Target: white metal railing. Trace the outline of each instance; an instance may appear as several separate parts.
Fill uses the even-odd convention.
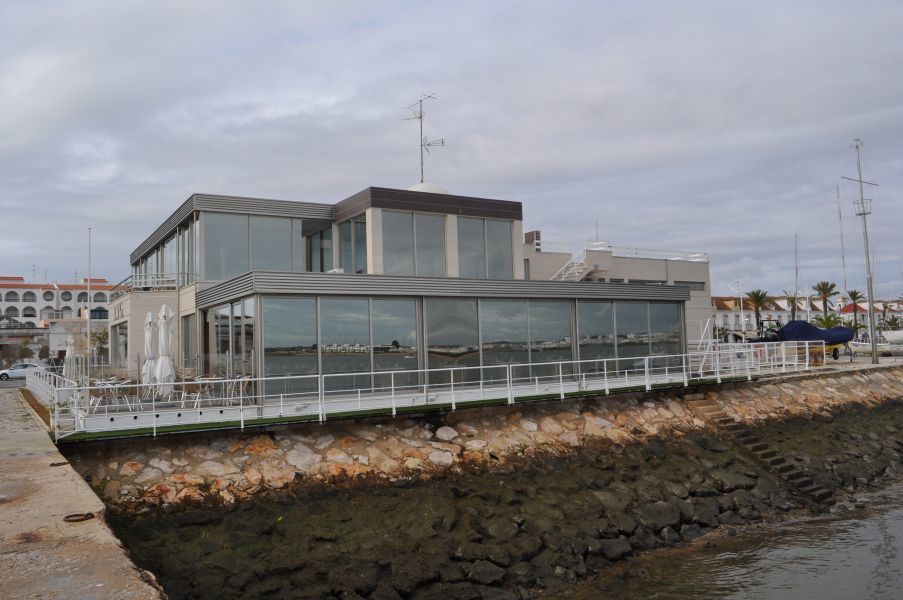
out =
[[[436,408],[452,409],[484,403],[508,403],[610,393],[625,390],[649,390],[658,386],[683,387],[700,381],[721,382],[726,379],[749,379],[758,375],[806,370],[824,359],[824,342],[773,342],[750,344],[716,344],[712,350],[673,355],[602,358],[572,361],[452,367],[447,368],[231,378],[199,378],[163,386],[107,380],[86,387],[52,374],[39,372],[27,378],[27,387],[52,410],[54,435],[58,439],[74,433],[122,432],[143,429],[155,435],[159,428],[221,427],[292,420],[324,421],[329,418],[398,413]]]
[[[197,278],[193,275],[184,273],[138,273],[127,277],[111,289],[110,295],[112,300],[132,291],[142,291],[175,290],[192,282]]]

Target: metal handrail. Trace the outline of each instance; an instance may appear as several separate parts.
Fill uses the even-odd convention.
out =
[[[529,400],[559,398],[588,393],[609,394],[620,389],[651,389],[655,386],[686,386],[698,380],[717,381],[808,369],[814,353],[824,359],[824,342],[771,342],[751,344],[719,344],[710,350],[680,354],[438,368],[232,378],[204,378],[160,384],[106,382],[86,387],[46,372],[29,378],[28,387],[39,389],[38,397],[52,406],[54,435],[58,438],[77,432],[115,431],[146,428],[156,433],[158,427],[199,423],[238,423],[241,427],[262,419],[297,417],[323,422],[329,418],[357,415],[397,414],[399,410],[418,410],[441,406],[453,409],[489,401],[511,404]]]

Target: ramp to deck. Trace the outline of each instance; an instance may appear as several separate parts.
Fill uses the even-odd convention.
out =
[[[51,467],[51,463],[65,463],[65,458],[59,453],[47,434],[25,405],[17,389],[0,389],[0,589],[4,598],[156,599],[161,597],[156,589],[144,581],[103,519],[104,505],[77,473],[67,464]],[[63,522],[63,517],[70,513],[89,513],[96,515],[93,519],[74,523]]]

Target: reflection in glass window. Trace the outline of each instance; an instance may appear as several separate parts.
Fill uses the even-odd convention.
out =
[[[391,371],[418,369],[417,350],[417,324],[416,301],[412,299],[373,299],[371,305],[372,314],[373,356],[374,371],[393,370]],[[417,385],[418,381],[417,375],[397,374],[391,377],[376,376],[374,384],[377,388],[385,388],[393,383],[397,386],[402,385]]]
[[[262,303],[264,370],[267,377],[314,374],[318,373],[316,302],[314,298],[263,298]],[[266,385],[266,394],[270,395],[308,392],[317,390],[317,380],[312,378],[303,380],[286,380],[268,381]]]
[[[651,355],[675,355],[681,353],[681,324],[679,303],[656,303],[649,304]]]
[[[526,300],[480,300],[480,309],[482,356],[484,365],[519,363],[529,363],[528,334],[528,313]],[[495,377],[493,373],[487,373],[487,377]]]
[[[639,356],[645,356],[649,354],[648,337],[648,302],[616,302],[617,353],[619,358]]]
[[[486,248],[488,279],[513,279],[512,221],[488,219],[485,221],[486,235]]]
[[[484,219],[460,217],[457,219],[459,254],[459,273],[462,278],[486,278],[486,257]]]
[[[339,225],[339,239],[340,261],[340,267],[347,273],[353,273],[353,246],[352,225],[351,221],[347,221]]]
[[[580,360],[615,358],[615,353],[613,310],[613,304],[609,302],[586,301],[580,300],[577,305],[580,356]],[[594,370],[596,365],[590,364],[585,366],[589,370]]]
[[[382,217],[383,241],[383,253],[384,273],[391,275],[414,275],[414,248],[413,215],[408,212],[383,211]]]
[[[367,299],[355,298],[320,298],[320,344],[322,373],[331,373],[367,372],[371,370],[370,349],[369,303]],[[340,378],[326,378],[325,383],[325,390],[330,391],[369,388],[369,377],[342,377]]]
[[[423,214],[414,214],[414,220],[416,240],[416,275],[421,276],[429,276],[444,277],[446,273],[445,232],[445,217],[441,215]]]
[[[333,269],[332,238],[332,228],[326,228],[309,236],[308,240],[308,261],[307,266],[309,271],[314,272],[327,272]]]
[[[477,301],[473,299],[429,299],[425,301],[426,319],[426,337],[429,368],[443,368],[479,365],[479,341],[477,311]],[[456,375],[456,381],[460,378],[475,380],[479,379],[479,369],[473,369],[465,375]],[[443,376],[435,380],[448,382],[448,376]]]
[[[251,270],[292,271],[292,243],[291,220],[276,217],[250,216],[250,252]]]
[[[303,221],[300,219],[293,219],[292,224],[292,237],[293,259],[293,270],[297,272],[302,272],[306,270],[306,265],[305,252],[306,244],[303,232]]]
[[[354,273],[367,273],[367,255],[366,232],[366,221],[362,218],[358,218],[353,221],[354,237]]]
[[[196,370],[197,366],[197,325],[197,314],[192,314],[181,318],[181,322],[180,335],[182,344],[181,361],[182,368]]]
[[[210,352],[208,373],[225,377],[228,373],[228,362],[231,348],[230,333],[231,309],[230,305],[224,305],[208,311],[208,329],[210,337],[209,344]]]
[[[571,345],[572,328],[571,323],[571,302],[554,300],[548,301],[531,300],[530,305],[531,361],[535,363],[573,360]]]
[[[238,215],[218,213],[203,213],[204,223],[204,244],[205,280],[225,280],[247,272],[249,268],[248,235],[248,217],[244,215]]]

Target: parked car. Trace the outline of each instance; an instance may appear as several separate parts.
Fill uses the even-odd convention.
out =
[[[7,369],[0,370],[0,380],[17,379],[24,379],[27,375],[27,374],[43,368],[41,365],[34,363],[20,363],[12,366]]]

